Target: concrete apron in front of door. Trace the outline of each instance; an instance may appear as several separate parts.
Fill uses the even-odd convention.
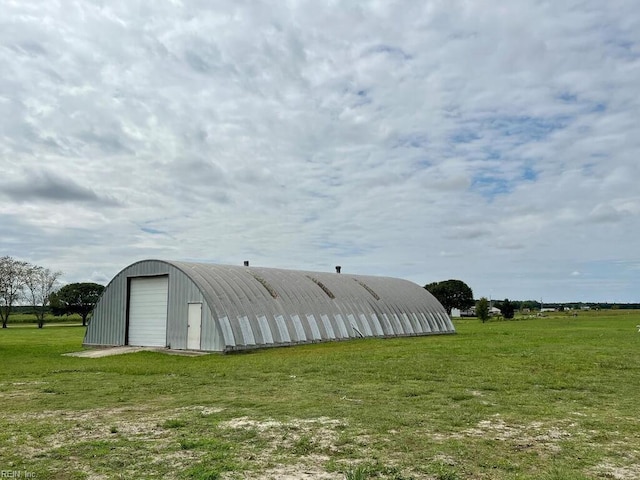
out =
[[[150,351],[174,355],[191,356],[208,355],[211,352],[180,350],[174,350],[165,348],[155,347],[131,346],[119,346],[117,347],[101,348],[85,350],[78,352],[66,353],[62,356],[67,356],[89,358],[98,358],[102,357],[132,353],[143,351]]]

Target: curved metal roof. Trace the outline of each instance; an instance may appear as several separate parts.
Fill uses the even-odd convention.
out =
[[[385,337],[455,333],[454,326],[441,304],[425,289],[411,282],[395,278],[321,272],[300,271],[270,268],[220,265],[158,260],[142,260],[122,269],[110,282],[96,306],[84,340],[84,345],[123,345],[127,342],[129,287],[131,278],[168,276],[166,332],[166,347],[186,350],[188,343],[188,303],[202,303],[201,334],[200,349],[214,351],[226,351],[363,337]]]
[[[168,261],[167,263],[182,271],[196,284],[212,310],[212,316],[217,319],[227,350],[259,346],[375,336],[392,336],[455,333],[454,326],[441,304],[425,289],[411,282],[397,278],[277,269]]]

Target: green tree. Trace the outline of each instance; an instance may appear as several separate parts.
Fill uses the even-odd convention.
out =
[[[476,315],[484,324],[489,318],[489,302],[486,297],[482,297],[478,302],[476,306]]]
[[[501,303],[500,307],[499,307],[503,317],[506,319],[513,319],[515,311],[514,304],[507,298]]]
[[[86,326],[86,321],[88,316],[92,311],[105,288],[103,285],[92,283],[73,283],[64,286],[57,292],[51,296],[51,304],[55,314],[77,314],[81,315],[83,322],[83,326]]]
[[[460,280],[451,279],[449,280],[427,284],[424,288],[428,290],[443,306],[450,316],[452,308],[456,308],[462,310],[468,309],[474,305],[473,293],[471,289],[467,284]]]

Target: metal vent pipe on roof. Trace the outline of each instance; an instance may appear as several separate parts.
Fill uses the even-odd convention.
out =
[[[337,274],[341,273],[341,266],[337,265],[339,266],[335,266],[336,272],[337,273],[339,273]]]

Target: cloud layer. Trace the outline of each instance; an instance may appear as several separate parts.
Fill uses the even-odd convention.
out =
[[[450,1],[333,3],[305,2],[130,2],[85,2],[4,2],[0,8],[0,252],[65,271],[67,281],[107,280],[132,261],[153,257],[239,264],[245,259],[264,266],[328,270],[341,263],[345,271],[403,277],[421,284],[454,277],[466,281],[477,294],[501,298],[638,302],[640,199],[636,184],[640,178],[638,120],[640,113],[640,12],[635,1],[539,2],[533,0],[507,3]]]

